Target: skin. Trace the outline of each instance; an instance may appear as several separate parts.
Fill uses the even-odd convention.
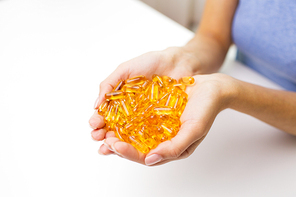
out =
[[[194,76],[196,82],[194,86],[186,89],[189,96],[187,105],[181,117],[181,121],[182,125],[177,135],[172,139],[162,143],[146,155],[138,151],[130,144],[123,142],[116,138],[114,132],[106,132],[103,128],[104,124],[103,117],[98,115],[95,111],[89,122],[91,127],[94,129],[91,133],[93,139],[99,141],[104,140],[104,144],[99,148],[99,153],[103,155],[116,154],[124,158],[146,165],[160,165],[171,161],[185,158],[192,154],[196,148],[206,136],[219,112],[227,108],[230,108],[250,115],[284,131],[296,136],[296,93],[287,91],[276,90],[270,89],[244,82],[223,74],[216,73],[222,64],[228,49],[232,43],[231,36],[231,29],[233,17],[238,3],[238,0],[208,0],[205,5],[205,9],[200,26],[194,38],[182,47],[172,47],[162,51],[150,52],[133,59],[122,64],[107,78],[101,83],[99,96],[95,104],[95,110],[103,102],[105,93],[110,92],[119,80],[125,79],[139,75],[144,75],[151,80],[152,74],[165,75],[178,79],[183,76]]]

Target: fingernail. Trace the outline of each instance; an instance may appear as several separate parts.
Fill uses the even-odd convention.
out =
[[[110,151],[114,152],[114,151],[105,141],[104,144]]]
[[[148,165],[153,165],[159,162],[163,159],[160,155],[156,154],[153,154],[145,158],[145,164]]]
[[[97,109],[98,107],[99,97],[98,97],[95,102],[94,107],[94,109]]]
[[[118,152],[117,152],[116,148],[114,146],[115,143],[112,145],[111,146],[115,154],[116,153],[118,155],[123,156]]]

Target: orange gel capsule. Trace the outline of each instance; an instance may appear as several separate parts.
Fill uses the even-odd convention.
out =
[[[137,76],[126,80],[125,83],[127,84],[131,84],[136,85],[143,84],[145,82],[146,78],[145,76],[141,75],[139,76]]]
[[[124,98],[125,94],[125,92],[118,90],[120,91],[115,91],[108,93],[105,94],[106,101],[107,100],[114,100]]]
[[[152,83],[148,80],[145,80],[143,84],[141,85],[144,92],[151,84]]]
[[[112,121],[116,123],[118,122],[120,116],[119,107],[120,107],[119,104],[116,104],[114,108],[114,110],[112,116]]]
[[[157,75],[153,75],[152,77],[152,81],[157,83],[159,86],[159,87],[163,87],[164,85],[164,84],[161,77]]]
[[[123,114],[127,117],[133,114],[133,113],[130,106],[126,100],[125,99],[121,99],[120,102],[121,107]]]
[[[119,81],[113,90],[114,91],[118,91],[119,90],[124,86],[125,82],[126,81],[122,80],[120,81]]]
[[[183,84],[187,86],[192,85],[194,85],[195,81],[196,80],[192,77],[182,77],[179,81],[179,83]]]
[[[174,86],[172,85],[177,84],[177,81],[176,80],[172,78],[167,76],[163,76],[162,79],[163,82],[165,86]]]
[[[98,110],[98,114],[103,115],[104,115],[107,109],[109,104],[108,101],[103,101],[103,103],[99,106]]]
[[[176,133],[173,129],[169,128],[167,124],[163,123],[161,126],[164,130],[164,134],[169,137],[173,137],[177,134]]]
[[[133,85],[135,86],[124,86],[123,89],[124,92],[133,93],[140,93],[142,90],[141,86],[137,85]]]
[[[176,100],[176,95],[174,94],[169,94],[166,102],[165,105],[166,106],[173,108],[175,104]]]
[[[159,98],[159,85],[157,83],[153,82],[151,88],[150,95],[150,99],[152,102],[156,102]]]
[[[120,126],[122,125],[116,124],[114,128],[114,130],[116,137],[122,141],[126,141],[124,140],[127,139],[125,134],[121,131],[124,129]]]
[[[132,145],[137,149],[144,153],[148,153],[149,152],[149,148],[142,142],[139,140],[137,140],[135,136],[129,136],[129,139]]]
[[[181,83],[175,84],[172,86],[180,88],[182,91],[185,91],[186,87],[184,84]]]
[[[153,110],[155,114],[160,115],[172,115],[174,112],[174,110],[168,107],[155,107]]]
[[[106,112],[105,119],[106,121],[110,121],[111,120],[114,107],[114,105],[111,101]]]

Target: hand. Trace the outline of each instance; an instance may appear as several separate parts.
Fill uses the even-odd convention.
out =
[[[136,76],[141,75],[145,75],[146,77],[151,79],[153,74],[165,75],[170,76],[177,79],[184,76],[193,76],[193,68],[197,68],[199,64],[199,60],[189,51],[182,47],[172,47],[163,51],[151,52],[142,55],[138,57],[119,65],[117,69],[108,77],[100,84],[100,91],[99,96],[95,104],[95,109],[97,109],[104,99],[104,95],[108,92],[112,91],[113,87],[121,80],[127,79]],[[93,129],[92,134],[93,139],[98,140],[103,140],[106,136],[106,131],[103,129],[101,129],[104,125],[103,117],[99,115],[95,112],[89,121],[90,125]],[[107,150],[107,148],[103,146],[103,150]],[[108,136],[113,135],[109,133]]]
[[[151,165],[160,165],[171,161],[185,158],[192,154],[193,152],[205,137],[210,129],[215,118],[219,112],[228,107],[237,91],[237,80],[223,74],[212,74],[210,75],[202,75],[194,76],[196,83],[193,87],[188,87],[186,90],[189,96],[187,105],[181,117],[181,121],[182,125],[179,132],[175,137],[168,141],[163,142],[159,146],[152,150],[146,155],[138,151],[131,145],[121,141],[115,137],[114,133],[112,131],[105,141],[105,145],[99,149],[102,154],[109,154],[112,152],[107,147],[122,157],[142,164]]]

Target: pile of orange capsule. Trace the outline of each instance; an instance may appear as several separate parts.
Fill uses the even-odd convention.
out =
[[[122,141],[129,143],[141,152],[146,153],[155,148],[159,144],[174,137],[179,130],[181,124],[180,121],[180,117],[186,105],[188,97],[185,92],[186,86],[194,85],[194,77],[183,77],[177,82],[173,77],[153,75],[152,81],[148,80],[145,76],[138,76],[125,80],[119,81],[113,91],[105,95],[106,100],[99,106],[98,113],[103,116],[106,124],[104,128],[108,131],[114,131],[117,137]]]

